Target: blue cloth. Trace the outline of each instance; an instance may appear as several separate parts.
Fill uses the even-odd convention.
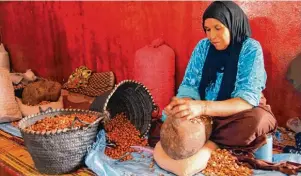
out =
[[[10,135],[16,136],[22,138],[22,137],[21,133],[19,129],[13,126],[12,125],[9,121],[8,123],[0,123],[0,129],[6,132],[12,134]]]
[[[152,162],[152,154],[145,152],[141,153],[145,156],[143,158],[141,154],[135,153],[133,155],[134,159],[129,161],[121,162],[112,159],[106,156],[104,153],[106,143],[105,132],[106,131],[102,130],[97,134],[97,140],[89,150],[85,160],[85,164],[95,173],[100,176],[127,176],[134,175],[153,176],[157,176],[164,173],[164,176],[174,176],[174,174],[168,172],[162,169],[157,165],[155,164],[152,170],[149,166]],[[273,154],[273,162],[289,161],[294,162],[301,163],[301,155],[293,154]],[[254,175],[257,176],[287,176],[280,172],[276,171],[272,171],[254,170]],[[199,173],[194,176],[203,176],[203,174]]]
[[[159,168],[159,166],[155,164],[153,168],[149,167],[153,160],[150,153],[145,152],[141,153],[143,154],[133,153],[134,160],[132,160],[121,162],[110,158],[104,154],[106,142],[105,131],[101,130],[97,136],[97,140],[89,151],[87,156],[85,160],[85,164],[95,173],[100,176],[116,176],[127,175],[125,176],[137,175],[150,176],[163,174],[166,175],[173,175],[166,171]],[[142,154],[144,155],[142,158]]]
[[[258,106],[260,99],[262,90],[264,90],[266,86],[267,75],[264,66],[264,62],[262,49],[260,43],[252,38],[249,38],[244,41],[241,51],[238,63],[238,67],[237,74],[234,91],[232,92],[231,97],[234,98],[239,97],[243,99],[253,106]],[[176,96],[181,98],[184,97],[189,97],[196,100],[200,100],[199,87],[202,76],[202,71],[208,52],[210,45],[210,41],[206,38],[198,43],[193,51],[187,67],[185,73],[183,80],[179,88]],[[216,83],[206,88],[206,92],[205,99],[212,101],[216,100],[220,87],[224,73],[217,73]],[[163,112],[162,119],[165,122],[166,116]]]

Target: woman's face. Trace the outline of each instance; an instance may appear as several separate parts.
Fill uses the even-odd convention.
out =
[[[207,37],[217,50],[223,50],[227,48],[229,46],[230,42],[230,34],[229,29],[225,26],[219,20],[212,18],[208,18],[205,20],[204,27]]]

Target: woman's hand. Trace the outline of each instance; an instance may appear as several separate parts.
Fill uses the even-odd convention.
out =
[[[206,111],[206,105],[205,101],[191,100],[193,99],[185,98],[181,98],[173,97],[171,102],[170,103],[164,110],[167,116],[171,116],[174,118],[184,118],[189,119],[197,117],[203,115],[205,115]]]
[[[165,107],[164,111],[168,118],[169,117],[185,118],[185,117],[189,119],[197,117],[203,115],[214,117],[225,117],[233,115],[243,111],[248,110],[253,108],[253,106],[244,100],[240,98],[232,98],[227,100],[219,101],[210,101],[194,100],[187,98],[181,98],[173,97],[170,103]]]

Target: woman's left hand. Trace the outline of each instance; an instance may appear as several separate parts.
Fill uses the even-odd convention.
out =
[[[197,117],[202,115],[206,115],[203,113],[205,112],[204,107],[204,101],[194,100],[189,99],[181,98],[174,97],[171,102],[165,109],[166,112],[174,118],[184,118],[189,119]]]

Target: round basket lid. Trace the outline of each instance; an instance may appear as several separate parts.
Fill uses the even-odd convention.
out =
[[[155,104],[152,96],[150,92],[143,84],[133,80],[125,80],[116,85],[115,87],[107,98],[103,107],[103,111],[109,112],[111,118],[115,116],[120,113],[125,113],[128,118],[131,122],[140,132],[142,136],[146,136],[150,128],[152,116],[152,113],[155,107]]]

